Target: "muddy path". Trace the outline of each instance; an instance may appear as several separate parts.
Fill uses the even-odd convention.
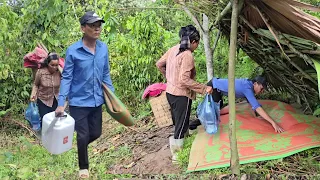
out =
[[[172,127],[157,128],[151,116],[136,122],[135,126],[128,128],[120,125],[106,115],[104,115],[103,130],[102,136],[99,139],[95,147],[97,152],[102,152],[108,150],[108,148],[113,147],[128,146],[132,151],[132,156],[126,159],[122,159],[117,164],[113,166],[106,172],[112,174],[136,174],[134,175],[143,174],[176,174],[181,173],[181,169],[177,165],[173,165],[171,161],[171,156],[168,137],[172,135],[173,130]],[[122,129],[122,132],[115,134],[114,132],[120,129]]]

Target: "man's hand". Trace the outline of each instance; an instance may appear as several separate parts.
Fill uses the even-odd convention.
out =
[[[208,86],[206,87],[206,91],[208,94],[212,94],[213,90],[214,89],[210,86]]]
[[[55,111],[55,116],[58,117],[65,115],[64,114],[64,110],[65,110],[64,106],[58,106],[56,110]]]
[[[275,132],[280,133],[284,132],[284,131],[278,124],[274,122],[273,124],[272,122],[272,125],[275,130]]]
[[[32,96],[30,99],[31,102],[35,102],[35,98],[36,100],[35,96]]]
[[[264,119],[268,121],[273,127],[275,130],[275,132],[280,133],[284,132],[284,131],[270,116],[261,108],[263,107],[258,107],[256,110],[259,115]]]

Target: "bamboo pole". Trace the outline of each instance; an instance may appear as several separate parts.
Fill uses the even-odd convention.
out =
[[[214,23],[210,28],[211,31],[213,27],[218,25],[218,24],[225,15],[226,17],[226,14],[228,14],[232,7],[233,0],[230,0],[228,4],[226,6],[221,12],[222,13],[218,14]],[[244,1],[242,0],[240,0],[237,8],[238,9],[238,13],[239,15],[241,11],[244,4]]]
[[[203,17],[203,22],[202,26],[203,32],[203,41],[205,53],[206,59],[207,78],[208,82],[209,81],[213,78],[213,68],[214,70],[213,61],[212,50],[210,46],[211,42],[211,40],[209,30],[209,19],[207,15],[203,13],[202,15]]]
[[[229,115],[229,135],[231,151],[230,167],[231,167],[232,174],[236,175],[240,175],[240,168],[238,152],[236,135],[235,116],[235,64],[237,45],[237,40],[238,18],[238,5],[239,1],[238,0],[234,0],[232,6],[232,15],[231,22],[230,41],[229,59],[228,78],[228,87]]]
[[[232,4],[232,0],[231,0],[223,10],[220,14],[219,13],[213,25],[214,26],[216,26],[225,15],[231,10]]]

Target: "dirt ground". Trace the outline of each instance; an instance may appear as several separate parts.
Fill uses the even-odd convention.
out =
[[[135,175],[142,174],[176,174],[181,172],[181,170],[177,165],[173,165],[171,161],[171,155],[169,147],[169,142],[168,138],[172,135],[173,127],[169,126],[171,127],[157,128],[151,116],[145,119],[138,120],[134,126],[128,128],[123,126],[124,132],[114,135],[115,128],[122,126],[105,115],[104,118],[103,128],[103,132],[101,138],[99,138],[98,142],[95,148],[100,152],[104,151],[113,146],[117,147],[125,145],[130,147],[132,151],[132,157],[125,159],[120,160],[120,162],[115,165],[111,167],[107,173],[114,174],[131,174]]]
[[[126,127],[115,121],[106,113],[103,116],[103,131],[101,136],[94,147],[97,153],[106,151],[110,148],[116,148],[124,145],[130,147],[133,155],[129,158],[122,159],[116,164],[110,167],[106,173],[113,174],[130,174],[134,175],[153,174],[177,174],[182,173],[182,169],[180,169],[178,165],[173,165],[171,161],[171,155],[169,147],[169,136],[173,135],[173,126],[161,128],[157,127],[153,116],[142,119],[136,121],[135,125],[131,127]]]

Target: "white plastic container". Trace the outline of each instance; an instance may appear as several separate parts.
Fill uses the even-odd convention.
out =
[[[55,112],[51,112],[43,116],[42,123],[42,138],[41,138],[43,146],[51,153],[54,154],[60,154],[69,150],[72,148],[72,144],[74,131],[75,122],[74,120],[69,114],[65,113],[64,117],[55,117]]]

